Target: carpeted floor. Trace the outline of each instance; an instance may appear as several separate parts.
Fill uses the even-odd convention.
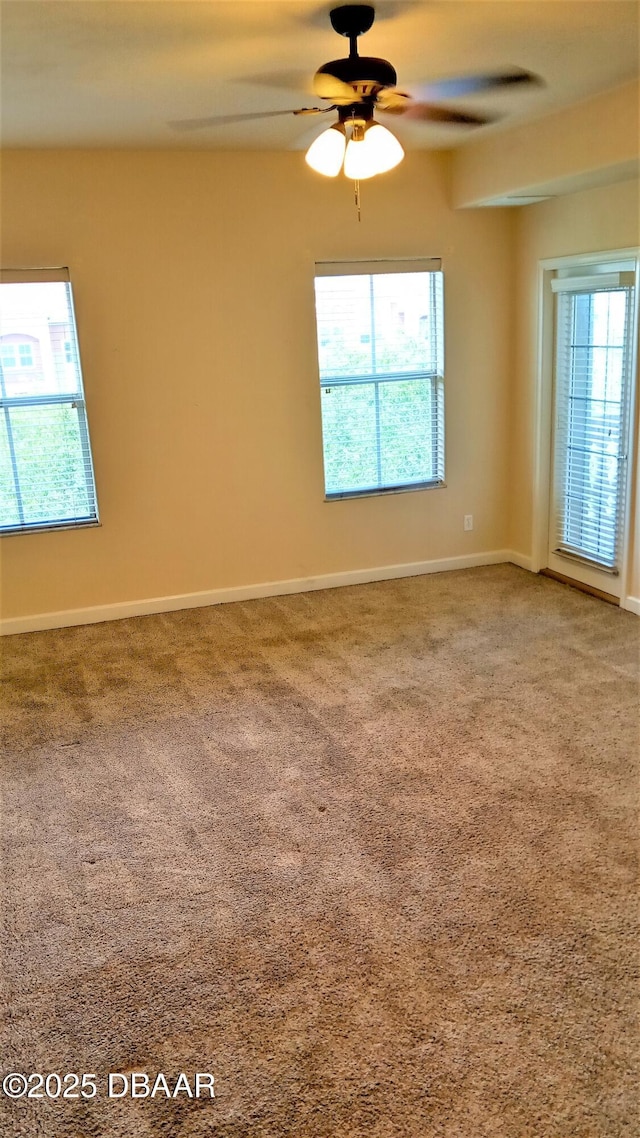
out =
[[[95,1099],[0,1099],[7,1116],[2,1134],[73,1138],[281,1138],[635,1138],[639,1131],[633,1061],[638,955],[633,898],[638,731],[638,618],[511,566],[498,566],[9,638],[4,644],[6,746],[3,768],[3,1072],[97,1074]],[[164,1072],[171,1092],[179,1073],[212,1072],[216,1098],[107,1098],[107,1072]]]

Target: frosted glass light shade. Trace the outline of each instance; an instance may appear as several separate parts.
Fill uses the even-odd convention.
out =
[[[355,180],[363,180],[387,171],[397,166],[404,156],[404,149],[392,133],[380,124],[374,123],[367,128],[361,141],[352,138],[347,145],[344,163],[344,172],[346,176]]]
[[[305,160],[309,166],[317,172],[328,177],[335,177],[340,171],[344,157],[346,141],[344,131],[340,126],[334,125],[319,135],[311,145],[305,155]]]

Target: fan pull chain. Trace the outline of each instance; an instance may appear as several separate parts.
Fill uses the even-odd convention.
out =
[[[358,223],[361,221],[361,209],[360,188],[360,184],[359,180],[355,180],[354,184],[355,194],[355,203]]]

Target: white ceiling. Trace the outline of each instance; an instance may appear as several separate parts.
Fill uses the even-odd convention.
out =
[[[333,32],[327,14],[335,4],[289,0],[1,0],[2,143],[5,147],[115,146],[283,149],[305,145],[330,121],[281,116],[180,134],[171,121],[200,116],[272,111],[319,104],[309,92],[310,78],[321,63],[348,54],[348,42]],[[639,74],[638,5],[634,0],[387,0],[378,4],[375,26],[360,42],[360,54],[383,56],[397,68],[399,89],[427,98],[429,80],[512,66],[527,68],[543,77],[546,87],[508,91],[458,100],[455,107],[504,114],[500,124],[478,128],[482,134],[534,118],[617,85]],[[389,124],[406,146],[420,148],[453,147],[478,134],[478,129],[407,123],[395,116]]]

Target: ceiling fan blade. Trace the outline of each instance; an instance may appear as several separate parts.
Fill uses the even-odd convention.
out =
[[[313,78],[313,92],[317,97],[330,100],[334,105],[348,105],[358,101],[358,96],[351,85],[326,72],[318,71]]]
[[[211,127],[288,115],[311,115],[322,114],[334,109],[333,107],[324,107],[320,108],[303,108],[273,111],[209,116],[173,121],[168,124],[175,130],[185,132]]]
[[[473,114],[438,105],[411,101],[407,100],[404,105],[386,107],[380,106],[380,110],[385,113],[402,114],[407,120],[469,126],[481,126],[495,121],[495,116]]]
[[[533,86],[543,86],[544,82],[540,76],[521,68],[510,68],[504,71],[437,80],[425,86],[421,85],[419,91],[421,97],[428,100],[457,99],[480,93],[492,92],[507,88]]]
[[[375,102],[377,108],[390,113],[405,113],[413,101],[411,96],[405,93],[400,92],[394,88],[385,88],[380,90],[377,94]]]
[[[310,76],[308,70],[299,70],[285,70],[256,73],[238,76],[236,81],[245,84],[255,85],[284,90],[297,91],[300,97],[300,93],[311,94]]]

